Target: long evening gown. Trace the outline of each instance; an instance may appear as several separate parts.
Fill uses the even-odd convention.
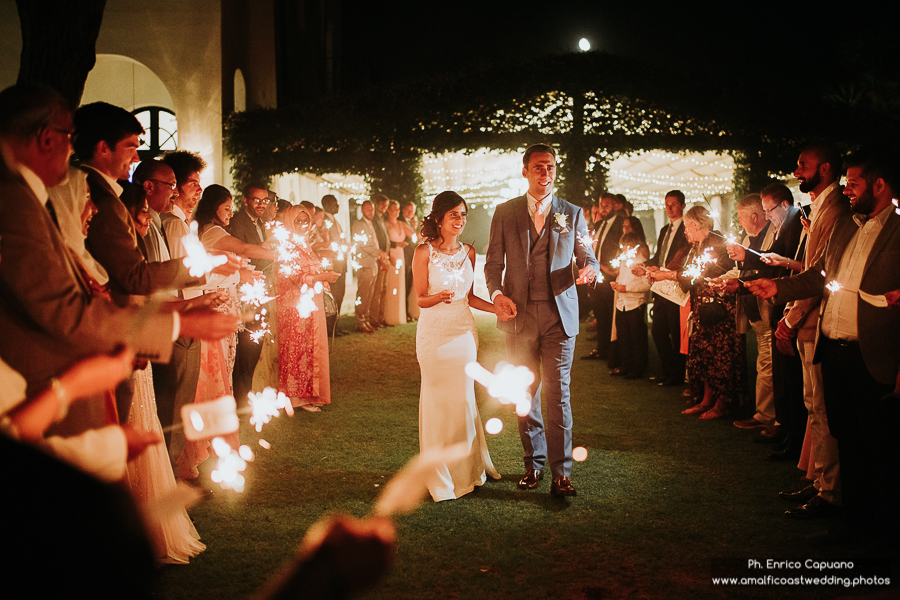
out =
[[[130,487],[137,504],[143,508],[172,492],[177,487],[166,447],[161,443],[152,446],[127,464]],[[199,541],[199,536],[186,511],[182,508],[161,521],[147,523],[155,557],[162,563],[185,564],[207,547]],[[162,437],[160,422],[158,418],[150,364],[144,369],[133,373],[134,396],[127,423],[137,430],[155,433]]]
[[[385,322],[392,325],[407,323],[406,306],[406,283],[404,249],[399,247],[392,247],[389,252],[390,260],[390,266],[387,272],[386,281],[386,292],[384,315]],[[401,231],[397,232],[386,222],[390,241],[396,243],[405,241],[406,237]]]
[[[194,403],[203,403],[217,400],[223,396],[233,394],[232,375],[235,358],[236,332],[220,340],[212,342],[201,341],[200,369]],[[184,479],[193,479],[199,476],[198,466],[208,460],[210,442],[206,440],[190,441],[186,439],[182,451],[177,460],[178,476]],[[229,235],[224,229],[218,226],[210,226],[201,234],[201,241],[208,250],[215,249],[216,242]],[[226,295],[226,303],[217,310],[229,313],[236,313],[240,311],[237,296],[236,286],[232,284],[217,291]],[[240,446],[239,435],[235,433],[221,436],[235,451]]]
[[[424,452],[464,442],[472,449],[467,458],[450,466],[444,465],[428,480],[429,492],[435,501],[459,498],[485,482],[487,475],[495,479],[501,477],[492,464],[475,400],[474,381],[465,374],[465,365],[477,359],[477,334],[472,314],[468,304],[468,293],[474,281],[474,271],[468,257],[468,247],[464,245],[452,256],[439,253],[428,244],[428,295],[449,289],[454,294],[450,304],[441,303],[421,311],[417,325],[416,350],[421,372],[420,416],[420,451]]]
[[[306,405],[315,407],[330,404],[330,370],[328,348],[328,338],[323,297],[322,293],[315,294],[314,299],[317,310],[313,311],[306,317],[302,317],[296,307],[302,296],[303,281],[306,275],[321,273],[320,260],[310,250],[297,247],[296,257],[292,263],[293,275],[285,275],[280,268],[277,277],[277,302],[278,389],[290,398],[294,407]]]

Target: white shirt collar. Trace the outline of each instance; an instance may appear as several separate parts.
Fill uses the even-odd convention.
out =
[[[122,196],[123,188],[118,182],[89,164],[83,164],[83,166],[89,168],[100,175],[107,183],[117,196]]]
[[[832,192],[839,184],[838,180],[835,180],[820,193],[816,197],[812,202],[813,205],[817,207],[821,205],[825,198],[827,198]]]
[[[183,210],[182,210],[177,204],[173,206],[171,213],[181,220],[187,223],[187,218]]]
[[[23,164],[19,164],[18,167],[19,171],[23,178],[39,200],[45,206],[49,196],[46,187],[41,179],[29,168]]]

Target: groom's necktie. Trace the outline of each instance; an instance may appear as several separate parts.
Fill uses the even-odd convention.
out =
[[[538,202],[535,206],[535,210],[534,221],[535,227],[539,235],[540,235],[544,225],[544,208],[542,202]]]

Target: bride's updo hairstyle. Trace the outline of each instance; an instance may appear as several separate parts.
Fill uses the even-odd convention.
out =
[[[468,209],[466,202],[459,194],[453,191],[444,191],[437,195],[432,204],[432,210],[423,220],[421,228],[421,235],[425,242],[428,243],[442,238],[440,231],[440,224],[447,212],[462,204]]]

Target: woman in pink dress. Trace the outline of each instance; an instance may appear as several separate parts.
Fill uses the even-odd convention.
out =
[[[200,240],[208,251],[228,252],[246,258],[274,259],[274,253],[260,245],[246,243],[232,236],[225,229],[232,218],[233,200],[230,190],[214,183],[205,189],[193,213],[193,219],[197,222]],[[214,401],[224,396],[233,394],[232,380],[236,343],[236,330],[232,335],[216,342],[201,341],[200,372],[194,402],[198,403]],[[209,441],[186,441],[182,452],[178,459],[179,476],[186,480],[198,477],[197,467],[209,457]],[[240,313],[237,291],[237,276],[233,276],[218,287],[204,289],[204,293],[217,293],[225,296],[225,301],[218,309],[228,313]],[[222,437],[234,450],[239,446],[238,433]]]
[[[302,206],[292,206],[283,212],[279,218],[290,235],[281,240],[278,253],[277,288],[277,328],[279,375],[279,390],[290,398],[293,406],[312,412],[319,412],[321,406],[330,404],[330,377],[328,347],[328,338],[322,289],[340,276],[337,272],[322,270],[321,259],[315,255],[310,246],[312,217]],[[316,283],[321,284],[317,292]]]

